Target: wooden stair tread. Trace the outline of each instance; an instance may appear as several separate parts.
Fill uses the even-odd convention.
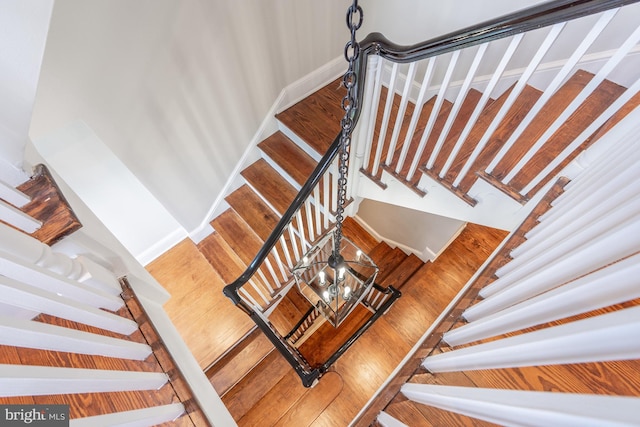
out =
[[[343,385],[341,377],[336,372],[329,372],[325,374],[320,382],[313,388],[303,388],[298,377],[293,371],[284,377],[273,387],[271,395],[277,396],[277,401],[271,396],[266,396],[262,399],[243,417],[238,421],[238,425],[250,427],[259,425],[270,426],[303,426],[312,425],[314,421],[320,414],[341,392]]]
[[[298,348],[312,368],[320,366],[328,360],[347,340],[351,336],[372,316],[372,313],[361,304],[357,304],[346,320],[337,328],[333,327],[329,322],[325,322]]]
[[[508,184],[519,191],[523,188],[554,159],[590,125],[594,119],[607,109],[609,105],[624,92],[625,88],[606,79],[596,89],[564,123],[526,165]],[[515,159],[508,162],[503,160],[491,174],[500,178],[504,177],[515,163]],[[582,151],[587,148],[588,144],[584,144],[575,150],[565,164],[574,158]],[[549,176],[545,183],[553,177]]]
[[[268,201],[280,217],[288,208],[298,193],[284,178],[263,159],[259,159],[241,172],[241,174],[249,183],[264,199]]]
[[[514,145],[496,167],[492,175],[498,179],[502,179],[506,174],[520,159],[558,117],[588,83],[592,78],[594,74],[579,70],[565,82],[549,100],[516,141]],[[520,123],[515,123],[511,126],[516,126]]]
[[[348,217],[344,219],[343,226],[343,235],[352,242],[364,252],[368,254],[379,242],[356,221],[352,218]]]
[[[606,123],[585,140],[581,146],[576,150],[564,161],[557,166],[549,175],[551,177],[557,176],[560,171],[582,151],[583,151],[605,134],[627,115],[637,107],[640,103],[640,92],[636,94],[615,113],[612,116]],[[547,180],[543,180],[530,191],[525,197],[530,198],[539,191],[547,182]]]
[[[259,363],[232,388],[221,399],[235,420],[240,420],[259,400],[263,398],[280,379],[291,372],[292,368],[280,353],[273,351]],[[269,378],[269,381],[261,381],[261,378]]]
[[[437,173],[441,171],[454,146],[458,140],[467,123],[468,118],[471,116],[482,96],[482,93],[474,89],[468,90],[468,92],[453,123],[449,132],[446,136],[444,143],[431,169]],[[487,108],[492,104],[490,102],[483,108]]]
[[[489,141],[471,167],[460,183],[459,187],[466,193],[477,179],[476,172],[485,168],[492,160],[503,145],[515,130],[514,123],[520,123],[541,96],[542,92],[528,85],[526,85],[498,126],[495,131],[491,136]],[[473,148],[478,143],[484,134],[484,129],[490,124],[483,120],[480,124],[480,118],[478,122],[467,139],[473,142]],[[471,153],[470,150],[465,158],[458,157],[462,163],[458,163],[458,168],[451,170],[459,172],[465,162]]]
[[[258,144],[259,148],[301,186],[303,185],[316,167],[317,162],[312,158],[297,145],[281,132],[279,130]]]
[[[384,242],[380,242],[369,254],[371,258],[378,267],[379,271],[376,281],[378,283],[382,282],[385,278],[391,274],[392,272],[407,256],[403,251],[398,248],[392,248]]]
[[[245,270],[246,266],[224,239],[218,232],[214,232],[203,240],[197,245],[198,249],[218,273],[224,282],[229,284],[236,280]]]
[[[397,401],[392,402],[384,411],[389,415],[408,426],[415,427],[440,427],[440,426],[432,424],[416,407],[412,401],[401,399],[397,399]]]
[[[321,155],[325,153],[340,131],[340,122],[344,115],[342,107],[342,99],[346,94],[346,90],[341,84],[341,78],[330,83],[286,110],[276,115],[276,118]]]
[[[278,305],[269,316],[269,321],[281,336],[286,336],[302,317],[311,306],[308,302],[304,308],[299,308],[293,301],[291,298],[285,298],[280,301]],[[289,291],[295,293],[295,288]]]
[[[273,345],[260,329],[256,328],[213,365],[206,370],[205,373],[219,395],[223,396],[274,349]]]
[[[234,251],[242,262],[247,265],[253,260],[262,246],[263,242],[255,233],[251,228],[235,211],[228,209],[212,221],[211,224],[214,229]]]
[[[276,226],[280,218],[248,185],[243,185],[225,198],[225,199],[233,209],[253,230],[264,242],[267,239]]]
[[[64,196],[47,167],[43,163],[35,166],[33,176],[28,180],[17,187],[18,190],[29,196],[32,200],[19,209],[23,212],[37,220],[42,222],[42,226],[30,235],[48,245],[51,245],[81,228],[82,225]]]
[[[396,268],[383,280],[380,283],[383,287],[392,286],[397,289],[399,289],[410,279],[413,274],[426,264],[414,254],[410,254],[398,264]]]

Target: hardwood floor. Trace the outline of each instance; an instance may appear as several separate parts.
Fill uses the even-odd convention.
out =
[[[225,395],[224,401],[240,425],[255,426],[258,419],[261,426],[284,425],[345,426],[350,422],[460,289],[507,234],[503,231],[470,224],[433,264],[427,264],[415,273],[402,289],[403,295],[382,318],[375,323],[336,363],[315,388],[305,389],[297,375],[278,353],[272,352],[261,362],[265,368],[251,371],[250,377],[242,379],[243,385],[253,391],[251,395],[232,391]],[[221,290],[223,283],[220,275],[192,242],[185,240],[148,266],[150,273],[172,293],[172,298],[164,307],[203,368],[225,353],[233,336],[238,339],[246,334],[252,326],[247,316],[223,296]],[[371,251],[374,246],[368,237],[361,237],[362,244]]]

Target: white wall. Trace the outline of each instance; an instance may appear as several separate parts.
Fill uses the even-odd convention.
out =
[[[435,259],[462,230],[466,224],[465,222],[420,211],[373,200],[365,199],[359,204],[357,219],[377,237],[394,247],[398,247],[406,252],[414,253],[424,261]]]
[[[23,154],[27,138],[45,44],[53,4],[53,0],[0,0],[0,174],[0,178],[14,185],[24,181],[28,176],[21,173]]]
[[[340,1],[284,0],[264,1],[178,0],[58,0],[55,4],[31,129],[31,139],[38,140],[75,120],[83,120],[188,232],[198,227],[277,96],[285,86],[341,54],[348,33],[344,20],[345,3]]]
[[[169,248],[187,237],[187,233],[130,171],[104,144],[91,128],[81,121],[77,121],[32,143],[38,152],[91,210],[94,214],[142,265],[146,265]],[[82,162],[76,161],[80,157]]]

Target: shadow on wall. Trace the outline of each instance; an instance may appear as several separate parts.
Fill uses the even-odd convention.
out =
[[[392,247],[398,247],[407,253],[413,253],[424,261],[433,260],[451,243],[464,228],[466,223],[458,220],[368,199],[364,199],[359,206],[356,218],[367,230],[379,240],[384,241]]]

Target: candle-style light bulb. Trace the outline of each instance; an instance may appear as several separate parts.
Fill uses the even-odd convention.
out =
[[[325,283],[325,273],[324,271],[320,271],[319,274],[319,281],[321,285],[324,285]]]
[[[361,250],[357,250],[356,255],[356,260],[359,261],[362,255],[362,251]]]
[[[350,295],[351,290],[349,286],[345,286],[343,293],[343,295],[344,299],[348,299]]]
[[[302,260],[304,266],[307,266],[309,262],[309,261],[308,257],[304,256]]]
[[[330,296],[329,292],[325,290],[323,293],[323,296],[326,301],[329,301],[330,300]]]
[[[338,270],[338,279],[340,280],[344,279],[345,269],[346,268],[342,267]]]

